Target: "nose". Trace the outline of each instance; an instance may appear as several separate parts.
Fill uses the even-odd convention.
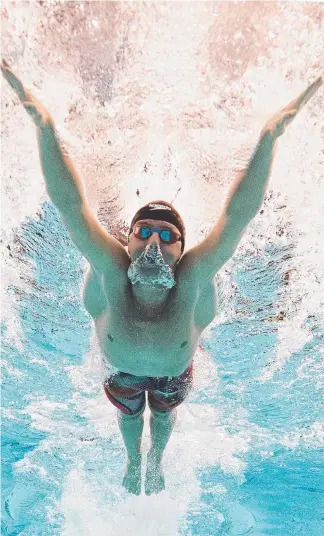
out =
[[[151,236],[148,238],[147,242],[148,244],[155,243],[159,245],[160,243],[160,237],[158,232],[154,231],[153,231]]]

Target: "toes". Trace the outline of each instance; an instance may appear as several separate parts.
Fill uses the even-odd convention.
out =
[[[164,481],[160,481],[162,482],[153,482],[155,483],[150,482],[150,484],[145,487],[145,493],[148,497],[149,496],[153,494],[157,494],[164,490],[165,488]]]
[[[141,491],[141,489],[139,484],[137,481],[136,483],[123,480],[123,487],[130,493],[136,495],[140,495]]]
[[[148,495],[157,494],[165,489],[165,483],[164,478],[161,467],[157,467],[153,468],[148,466],[145,481],[145,494]]]
[[[123,486],[128,492],[136,495],[140,495],[141,491],[141,468],[136,466],[136,467],[131,466],[128,464],[127,466],[125,475],[122,482]]]

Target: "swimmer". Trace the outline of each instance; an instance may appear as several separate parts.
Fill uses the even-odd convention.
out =
[[[14,74],[7,62],[3,61],[1,67],[2,73],[35,123],[41,164],[48,194],[60,214],[73,242],[89,263],[83,294],[85,308],[93,319],[103,356],[117,371],[105,379],[103,387],[108,399],[117,409],[118,422],[127,453],[126,469],[123,485],[130,493],[139,495],[141,491],[141,479],[143,415],[146,404],[146,392],[150,412],[151,447],[147,457],[145,491],[147,495],[158,493],[166,487],[161,460],[175,424],[177,406],[183,402],[192,388],[193,376],[193,360],[202,332],[213,320],[217,312],[214,276],[233,255],[249,223],[259,213],[266,192],[278,138],[283,134],[289,124],[322,84],[321,76],[269,121],[262,130],[254,153],[245,171],[240,173],[231,187],[220,217],[205,239],[185,252],[185,226],[181,217],[173,205],[162,200],[152,201],[138,210],[130,225],[128,243],[125,247],[102,228],[90,209],[82,181],[70,158],[61,145],[52,116]]]

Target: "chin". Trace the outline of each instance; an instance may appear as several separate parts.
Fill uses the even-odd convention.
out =
[[[151,277],[146,274],[146,275],[139,276],[135,277],[129,274],[128,276],[130,281],[133,286],[148,288],[159,290],[165,289],[167,290],[172,288],[175,284],[175,280],[170,278],[163,281],[161,278],[157,278],[153,276]]]

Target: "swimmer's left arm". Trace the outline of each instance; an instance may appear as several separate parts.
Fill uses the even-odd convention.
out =
[[[262,205],[271,173],[272,166],[276,150],[277,140],[285,131],[287,127],[322,84],[322,77],[319,77],[303,92],[269,120],[263,128],[255,151],[250,161],[246,170],[240,173],[230,189],[226,204],[228,213],[234,215],[235,218],[242,218],[243,223],[247,224],[256,216]]]
[[[204,240],[184,254],[180,262],[183,268],[189,268],[195,278],[203,284],[215,276],[217,272],[233,255],[250,222],[258,213],[263,202],[270,176],[278,138],[283,134],[286,128],[302,108],[315,93],[322,84],[322,77],[319,77],[315,82],[266,123],[262,131],[255,151],[246,170],[240,173],[234,182],[229,191],[224,208],[218,221]]]
[[[269,128],[265,128],[261,133],[257,146],[247,168],[239,173],[237,177],[231,186],[226,199],[226,212],[234,218],[239,219],[246,225],[256,216],[263,202],[269,181],[277,145],[277,138]]]

